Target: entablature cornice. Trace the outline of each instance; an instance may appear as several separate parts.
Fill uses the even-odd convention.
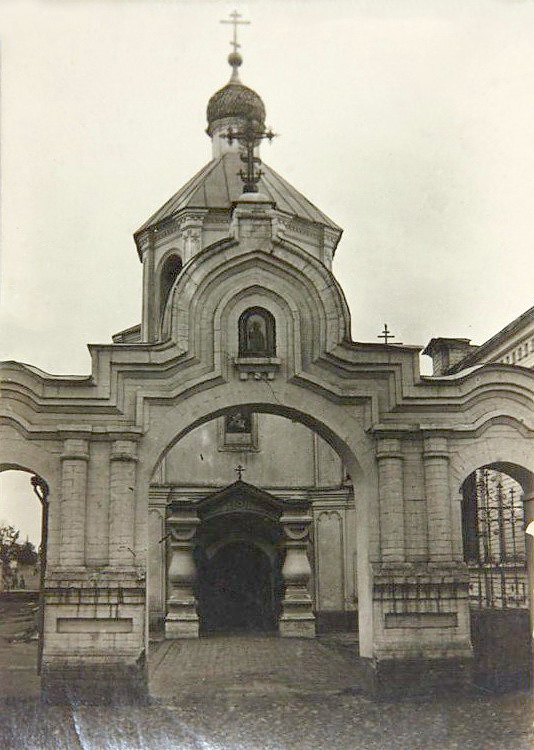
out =
[[[504,405],[491,410],[497,420],[505,412],[513,416],[515,426],[529,436],[534,432],[534,386],[531,370],[497,364],[482,365],[465,372],[439,378],[419,377],[416,365],[417,348],[360,343],[343,340],[328,351],[322,351],[312,361],[292,372],[290,367],[280,379],[320,394],[333,403],[344,405],[367,404],[370,410],[370,422],[376,435],[385,430],[407,436],[411,432],[420,435],[422,429],[441,430],[456,436],[476,434],[489,419],[485,404],[490,401]],[[15,422],[29,435],[57,439],[58,433],[89,434],[92,439],[109,439],[97,437],[100,425],[106,435],[140,433],[146,423],[145,414],[151,403],[167,404],[206,389],[224,385],[233,388],[233,382],[222,361],[194,350],[186,351],[170,340],[154,344],[122,344],[90,345],[94,371],[88,376],[51,375],[31,366],[11,361],[0,363],[0,391],[3,403],[2,421]],[[332,289],[337,282],[327,270],[322,268],[323,279]],[[260,256],[264,261],[268,254],[256,251],[245,256],[250,264]],[[301,261],[310,264],[309,256],[301,252]],[[465,413],[471,411],[472,421],[466,421]],[[281,252],[288,250],[283,243],[277,246]],[[412,425],[408,431],[399,425]],[[224,265],[226,261],[219,259],[216,263]]]
[[[511,426],[518,430],[523,436],[534,438],[534,419],[527,423],[523,420],[520,420],[497,411],[481,416],[472,423],[459,422],[454,424],[432,423],[385,423],[377,424],[367,430],[368,434],[380,439],[397,438],[405,441],[416,439],[431,440],[435,439],[468,438],[477,437],[485,431],[490,425],[503,424]]]
[[[337,384],[320,376],[320,372],[301,371],[292,376],[288,381],[320,393],[335,403],[358,404],[369,403],[371,407],[371,421],[376,431],[398,431],[399,416],[403,424],[421,424],[421,418],[427,413],[434,423],[436,415],[442,415],[437,429],[460,435],[479,428],[465,423],[465,416],[460,424],[457,419],[475,399],[494,395],[495,383],[474,383],[472,390],[463,394],[456,392],[455,397],[436,399],[434,394],[428,400],[421,395],[416,402],[405,398],[392,409],[380,412],[375,381],[367,377],[359,378],[342,377]],[[5,404],[15,401],[20,405],[4,411],[4,419],[14,419],[14,411],[21,411],[21,403],[28,412],[27,424],[34,422],[31,428],[25,427],[28,432],[57,435],[62,423],[71,413],[73,422],[67,429],[82,431],[79,418],[84,416],[91,421],[98,418],[100,425],[103,416],[113,421],[113,425],[103,425],[106,432],[117,431],[116,418],[122,415],[132,423],[132,419],[111,398],[112,388],[108,398],[95,399],[88,396],[75,399],[68,395],[58,397],[58,387],[50,387],[53,396],[47,397],[46,388],[38,389],[46,395],[37,395],[26,385],[12,380],[1,385]],[[196,360],[182,361],[178,367],[178,357],[164,374],[158,367],[158,379],[151,378],[150,373],[154,366],[149,364],[143,369],[131,364],[122,369],[116,368],[116,384],[114,392],[120,395],[130,380],[142,386],[135,389],[135,408],[129,413],[139,415],[134,421],[140,423],[145,401],[156,403],[169,403],[177,398],[186,399],[191,393],[228,382],[213,370],[191,373],[192,377],[184,379],[185,370]],[[521,408],[532,404],[532,393],[523,381],[520,387],[513,383],[497,384],[498,392],[518,401]],[[528,418],[522,419],[522,429],[530,434],[534,428]],[[89,424],[88,430],[92,436],[97,434],[98,426]],[[392,377],[390,370],[379,373],[384,377]],[[39,414],[46,423],[39,426]],[[406,426],[399,429],[406,435]],[[478,426],[480,419],[472,423]],[[87,388],[87,379],[82,387]],[[175,379],[179,371],[180,379]]]
[[[197,485],[181,485],[176,483],[158,484],[150,484],[149,495],[150,502],[169,503],[174,503],[186,505],[196,502],[220,490],[221,484]],[[261,490],[278,497],[285,502],[292,503],[299,505],[319,501],[341,501],[352,492],[352,487],[332,488],[305,487],[299,486],[282,488],[273,486],[262,486]]]
[[[530,411],[534,411],[534,385],[532,381],[496,383],[488,379],[486,382],[464,382],[461,388],[447,389],[440,393],[433,388],[431,392],[425,391],[425,384],[405,389],[400,400],[395,406],[395,413],[419,415],[426,413],[446,413],[451,415],[468,410],[485,401],[495,401],[500,400],[514,401],[520,406]]]
[[[351,404],[364,403],[374,398],[375,394],[372,389],[365,387],[359,383],[353,388],[347,387],[343,384],[339,386],[331,382],[326,382],[308,371],[302,371],[289,378],[289,382],[294,383],[313,390],[326,396],[328,399],[337,403],[344,403]]]
[[[57,441],[61,440],[76,439],[89,440],[93,442],[112,442],[118,440],[140,441],[144,432],[140,428],[134,425],[121,427],[114,424],[107,427],[100,422],[93,425],[82,424],[78,422],[68,425],[63,423],[49,422],[44,424],[32,423],[18,415],[11,413],[0,414],[0,425],[15,427],[25,438]]]

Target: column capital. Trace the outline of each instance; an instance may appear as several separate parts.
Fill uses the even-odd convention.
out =
[[[208,209],[188,209],[179,217],[178,222],[179,230],[183,230],[191,228],[201,228],[205,218],[208,213]]]
[[[190,512],[184,511],[179,513],[174,513],[167,518],[166,522],[169,526],[170,530],[171,542],[173,546],[191,542],[196,534],[197,529],[201,522],[195,510]]]
[[[307,541],[310,525],[313,520],[312,516],[305,512],[301,514],[293,511],[290,513],[284,513],[280,519],[285,536],[289,541],[300,542]]]
[[[88,441],[83,439],[68,438],[64,440],[63,447],[63,451],[60,456],[61,460],[78,460],[89,461],[89,445]]]
[[[402,444],[399,438],[377,436],[377,451],[376,449],[377,460],[391,458],[403,460],[404,456],[402,452]]]
[[[150,228],[145,230],[137,236],[136,241],[140,255],[143,260],[146,253],[152,251],[154,247],[154,228]]]
[[[428,434],[424,436],[423,443],[423,458],[438,458],[449,459],[449,454],[448,441],[446,437],[441,435],[430,435]]]
[[[135,441],[121,440],[115,440],[112,444],[110,459],[112,461],[130,461],[137,462],[137,445]]]

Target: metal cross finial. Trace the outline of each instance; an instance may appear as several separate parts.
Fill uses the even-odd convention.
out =
[[[389,330],[387,324],[384,324],[384,329],[382,333],[376,337],[381,338],[383,338],[385,344],[388,344],[389,339],[391,339],[395,337]]]
[[[237,29],[238,25],[246,25],[250,24],[250,21],[240,20],[242,18],[241,14],[234,10],[230,15],[231,20],[225,19],[220,21],[220,23],[233,25],[233,39],[230,43],[233,47],[234,54],[238,49],[241,45],[237,42]]]
[[[239,143],[241,152],[240,156],[241,160],[246,166],[246,170],[241,169],[238,173],[244,184],[244,193],[251,193],[258,192],[258,183],[263,173],[259,167],[261,164],[261,159],[254,155],[254,149],[262,140],[267,139],[270,143],[277,135],[270,129],[266,130],[256,121],[252,120],[248,120],[240,130],[236,131],[230,127],[226,133],[221,134],[221,137],[227,140],[231,146],[235,140]]]
[[[242,479],[242,474],[245,470],[245,469],[240,463],[235,469],[238,475],[238,480],[241,481]]]

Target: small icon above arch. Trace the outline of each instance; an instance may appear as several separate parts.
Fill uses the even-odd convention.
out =
[[[239,357],[272,357],[276,356],[276,332],[274,316],[267,310],[261,307],[251,307],[244,311],[240,316],[238,325],[239,329]]]

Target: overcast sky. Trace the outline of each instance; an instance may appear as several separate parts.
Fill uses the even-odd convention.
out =
[[[56,373],[88,373],[90,365],[86,342],[109,342],[112,333],[140,322],[141,272],[131,233],[210,158],[210,141],[204,131],[206,102],[229,78],[230,29],[218,22],[235,8],[253,23],[240,31],[244,61],[240,78],[263,97],[268,123],[281,136],[261,151],[264,159],[344,229],[333,268],[345,291],[352,314],[353,339],[375,341],[385,321],[403,343],[425,345],[432,336],[460,336],[481,343],[532,304],[534,217],[534,2],[530,0],[387,0],[224,2],[37,0],[3,0],[0,6],[1,76],[1,210],[0,359],[17,359]],[[0,519],[9,517],[26,532],[27,506],[16,500],[13,479],[3,476]]]

